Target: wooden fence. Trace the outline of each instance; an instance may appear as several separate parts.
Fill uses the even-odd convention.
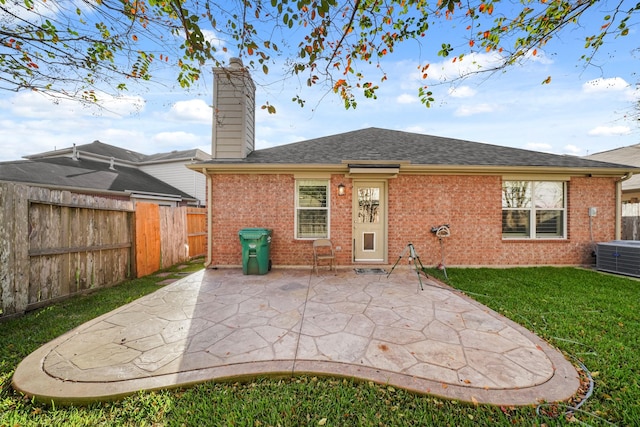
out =
[[[136,207],[136,268],[139,277],[204,254],[206,250],[206,208],[174,207],[159,206],[155,204],[137,202]]]
[[[20,313],[46,304],[52,301],[90,289],[109,286],[135,275],[135,267],[132,262],[133,208],[131,201],[116,200],[12,183],[0,183],[0,316]]]
[[[187,231],[188,237],[189,257],[192,258],[206,255],[207,243],[207,212],[206,208],[187,208],[186,219],[187,217]]]
[[[138,202],[134,211],[132,202],[0,181],[0,317],[18,314],[50,303],[56,300],[92,289],[110,286],[132,277],[140,277],[206,253],[206,208],[173,208]]]
[[[622,205],[622,223],[621,238],[624,240],[640,240],[640,203],[626,203]]]
[[[159,207],[154,204],[137,202],[136,207],[135,234],[135,245],[136,249],[135,253],[137,274],[140,277],[153,273],[161,268],[160,226]]]

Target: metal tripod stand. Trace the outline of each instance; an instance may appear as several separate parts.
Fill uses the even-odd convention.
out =
[[[419,256],[418,256],[412,243],[408,243],[408,244],[400,255],[395,263],[387,275],[387,279],[389,277],[399,262],[408,251],[409,253],[409,263],[413,262],[415,270],[419,280],[420,289],[424,290],[419,271],[424,271],[424,267],[420,260]],[[418,263],[420,267],[420,270],[418,268]]]

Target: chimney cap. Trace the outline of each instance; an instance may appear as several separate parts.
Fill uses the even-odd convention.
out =
[[[233,68],[243,68],[243,63],[241,58],[236,57],[232,57],[229,61],[229,66]]]

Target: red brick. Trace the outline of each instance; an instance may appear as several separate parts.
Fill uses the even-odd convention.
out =
[[[393,264],[409,242],[413,244],[424,266],[437,265],[441,259],[440,242],[430,230],[435,225],[450,224],[451,236],[443,240],[447,265],[479,266],[536,265],[579,265],[592,263],[593,242],[613,240],[615,231],[615,178],[573,177],[568,184],[567,215],[567,240],[502,240],[501,223],[501,176],[451,175],[401,175],[388,181],[388,263]],[[238,231],[246,227],[263,227],[273,229],[271,256],[274,265],[311,265],[311,241],[294,239],[295,178],[288,174],[212,175],[212,265],[240,265],[242,260]],[[333,175],[330,184],[330,236],[335,246],[340,246],[342,250],[337,253],[339,265],[350,265],[352,258],[352,180],[342,175]],[[597,214],[590,227],[588,212],[589,207],[597,207]],[[337,187],[342,182],[346,187],[346,196],[337,196]]]

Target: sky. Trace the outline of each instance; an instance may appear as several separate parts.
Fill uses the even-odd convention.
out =
[[[304,91],[305,107],[301,108],[290,100],[304,84],[294,80],[280,81],[275,71],[266,76],[259,72],[252,73],[257,85],[256,102],[258,106],[268,102],[276,107],[278,113],[272,115],[258,108],[256,116],[256,145],[258,149],[370,127],[376,127],[448,137],[559,154],[582,156],[640,143],[640,122],[628,116],[635,114],[640,96],[638,66],[640,58],[637,29],[633,26],[628,36],[610,40],[602,47],[591,66],[580,62],[585,38],[580,34],[568,31],[524,62],[503,72],[479,74],[460,81],[454,78],[475,64],[491,64],[494,57],[482,51],[467,54],[464,60],[453,63],[435,55],[443,33],[419,45],[410,42],[384,59],[382,65],[389,79],[381,85],[376,100],[358,99],[357,108],[346,110],[338,96],[317,88]],[[138,88],[119,98],[104,96],[103,108],[86,107],[71,101],[53,100],[35,92],[0,92],[0,161],[20,160],[23,156],[99,141],[146,154],[198,148],[210,154],[212,118],[212,82],[209,74],[198,88],[188,91],[174,88],[172,84],[155,84]],[[418,101],[417,91],[421,84],[418,61],[430,62],[430,87],[436,99],[430,109]],[[541,83],[550,76],[550,84]],[[270,68],[277,71],[278,63]]]

